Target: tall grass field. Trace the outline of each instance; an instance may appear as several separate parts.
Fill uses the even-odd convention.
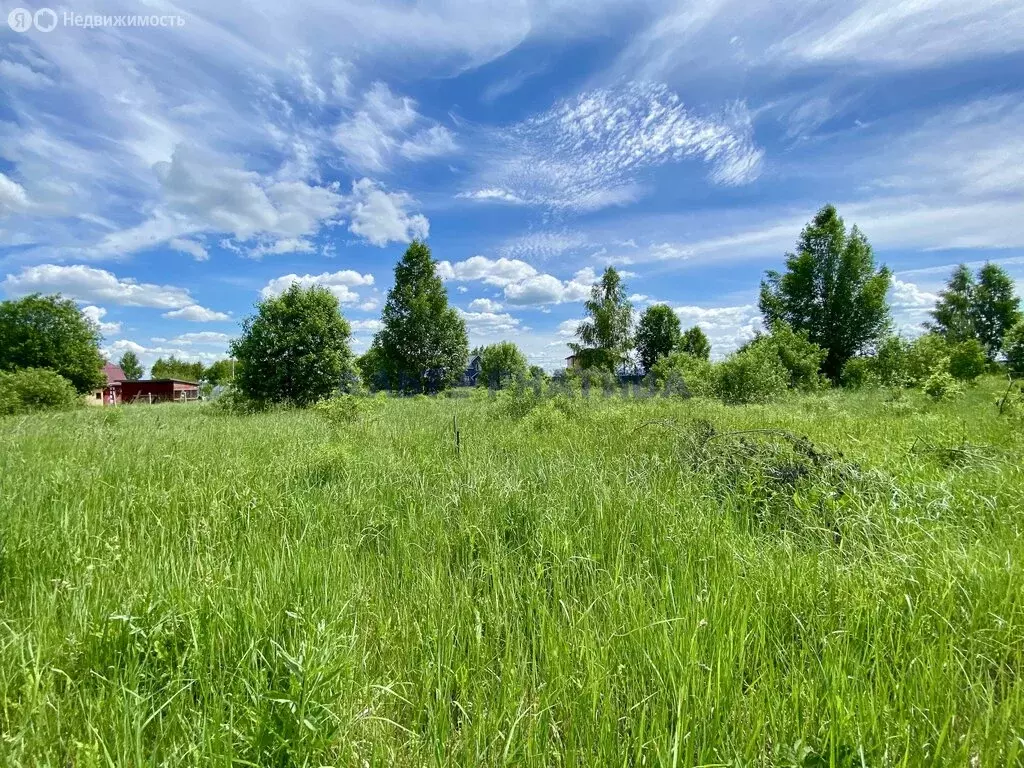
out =
[[[1021,425],[995,407],[1005,383],[992,378],[954,402],[934,403],[920,393],[870,391],[794,396],[773,405],[732,407],[698,399],[468,397],[359,400],[354,421],[308,410],[237,416],[211,405],[130,406],[0,419],[0,764],[33,766],[1010,766],[1024,763],[1024,437]]]

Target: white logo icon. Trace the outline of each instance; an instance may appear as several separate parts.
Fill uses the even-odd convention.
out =
[[[33,14],[29,11],[23,8],[15,8],[8,14],[8,22],[9,26],[13,31],[21,33],[27,32],[33,26]]]
[[[35,12],[34,19],[35,27],[42,32],[50,32],[55,28],[58,22],[57,14],[51,8],[43,8]]]

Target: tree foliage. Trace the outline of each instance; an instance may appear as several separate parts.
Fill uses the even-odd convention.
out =
[[[1006,357],[1008,367],[1012,372],[1024,374],[1024,318],[1015,324],[1007,333],[1004,339],[1004,350]]]
[[[986,372],[987,362],[985,350],[981,343],[976,339],[967,339],[956,344],[951,347],[949,356],[948,371],[957,381],[973,381]]]
[[[525,378],[527,371],[527,362],[525,357],[514,342],[503,341],[483,347],[481,354],[481,368],[478,383],[489,388],[503,388],[518,379]]]
[[[150,370],[150,379],[177,379],[196,383],[204,378],[204,368],[201,362],[189,362],[172,355],[167,358],[160,358],[155,361]]]
[[[599,282],[592,287],[591,296],[584,305],[589,318],[579,324],[576,335],[580,342],[569,344],[578,359],[578,366],[585,368],[599,367],[611,371],[625,362],[632,347],[633,308],[627,297],[626,287],[617,271],[612,267],[607,267]]]
[[[648,373],[645,383],[657,392],[664,394],[688,394],[694,396],[712,396],[715,392],[715,373],[712,364],[707,360],[682,351],[677,351],[659,359]]]
[[[257,306],[257,314],[245,320],[240,338],[231,343],[231,352],[239,364],[235,376],[235,386],[246,397],[257,403],[308,406],[342,389],[353,370],[350,346],[350,326],[341,313],[337,299],[328,289],[318,286],[304,288],[294,283],[282,295],[262,300]]]
[[[74,302],[61,297],[33,294],[20,299],[0,302],[0,370],[11,371],[24,368],[49,368],[69,380],[79,393],[88,392],[104,385],[106,380],[102,372],[104,362],[99,350],[100,334],[97,326],[82,314]]]
[[[978,339],[985,349],[989,360],[994,360],[1003,348],[1005,335],[1022,317],[1020,309],[1020,300],[1014,293],[1014,282],[1002,267],[987,262],[978,272],[977,286],[974,292],[973,311],[973,324]]]
[[[408,392],[432,392],[454,385],[462,377],[468,354],[468,342],[465,324],[454,309],[449,306],[447,293],[436,271],[436,264],[428,247],[420,241],[414,239],[396,266],[394,286],[389,293],[382,317],[383,326],[374,339],[375,355],[373,359],[378,365],[377,371],[384,379],[388,388]]]
[[[222,359],[216,361],[204,369],[202,379],[211,386],[216,386],[228,384],[232,382],[236,372],[240,365],[235,361],[231,359]]]
[[[785,392],[790,375],[780,361],[778,354],[770,345],[758,343],[738,352],[715,366],[715,383],[716,393],[725,402],[731,404],[761,403],[769,401]]]
[[[848,234],[842,219],[832,205],[823,207],[802,233],[795,253],[787,254],[785,274],[770,270],[761,285],[760,308],[768,326],[783,319],[797,331],[806,331],[810,340],[827,351],[822,370],[833,381],[838,380],[845,362],[872,345],[885,334],[890,324],[889,310],[886,298],[891,279],[889,268],[876,269],[872,250],[865,236],[855,226]]]
[[[144,370],[136,354],[132,350],[127,350],[119,359],[118,364],[128,381],[137,381],[142,378]]]
[[[669,306],[662,304],[655,304],[645,310],[638,323],[635,338],[635,344],[641,366],[645,372],[649,372],[658,360],[671,354],[680,342],[680,322],[678,316]]]
[[[777,321],[772,324],[770,334],[757,337],[749,346],[760,346],[774,353],[787,372],[787,384],[789,388],[807,391],[818,389],[825,383],[819,372],[827,353],[824,349],[809,340],[808,331],[795,331],[789,324],[782,321]]]
[[[952,344],[976,337],[973,322],[975,308],[975,283],[974,278],[967,266],[961,264],[954,271],[931,313],[932,321],[924,325],[931,331],[943,337]]]
[[[694,357],[706,360],[710,360],[711,348],[711,343],[702,329],[698,326],[694,326],[682,334],[679,345],[679,350]]]

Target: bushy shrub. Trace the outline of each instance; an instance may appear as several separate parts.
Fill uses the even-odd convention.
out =
[[[948,370],[950,350],[947,341],[941,336],[929,333],[917,338],[908,346],[906,356],[906,373],[908,383],[913,386],[921,386],[935,373]]]
[[[874,370],[874,359],[863,357],[852,358],[844,365],[841,377],[841,383],[843,387],[851,389],[859,389],[875,382],[876,378]]]
[[[787,323],[777,320],[772,326],[770,334],[759,338],[754,344],[765,346],[773,350],[788,374],[788,387],[804,391],[813,391],[828,385],[826,379],[819,372],[828,352],[810,340],[806,331],[797,332]]]
[[[359,398],[350,394],[339,394],[330,398],[322,400],[313,406],[313,412],[333,426],[341,426],[355,422],[358,418],[361,410],[361,404]]]
[[[8,373],[0,373],[0,414],[12,414],[38,410],[69,410],[82,404],[81,398],[70,381],[54,371],[43,368],[27,368]]]
[[[928,396],[937,401],[954,399],[963,393],[962,387],[947,370],[939,370],[935,372],[924,382],[923,389]]]
[[[904,387],[908,380],[908,343],[898,336],[889,336],[878,345],[875,356],[871,359],[872,363],[871,367],[873,376],[882,386],[893,387]]]
[[[986,372],[988,362],[983,346],[976,339],[970,339],[953,346],[950,353],[948,369],[953,378],[959,381],[971,382]]]
[[[773,348],[767,345],[757,344],[737,353],[716,366],[715,387],[716,394],[726,403],[735,404],[767,402],[781,394],[786,390],[789,379],[789,373],[779,360],[779,356]]]
[[[1004,338],[1004,352],[1006,357],[1007,365],[1011,372],[1020,374],[1024,374],[1024,319],[1017,323],[1009,330]]]
[[[649,373],[645,383],[656,392],[665,394],[688,393],[694,396],[713,396],[715,391],[714,367],[708,360],[696,357],[684,352],[677,352],[657,360]]]

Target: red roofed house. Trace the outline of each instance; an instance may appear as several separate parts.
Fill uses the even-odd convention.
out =
[[[105,405],[117,405],[121,403],[121,385],[126,379],[124,372],[120,367],[109,362],[104,365],[103,372],[106,378],[106,385],[101,388],[94,390],[91,397],[86,397],[88,404],[100,406]]]

